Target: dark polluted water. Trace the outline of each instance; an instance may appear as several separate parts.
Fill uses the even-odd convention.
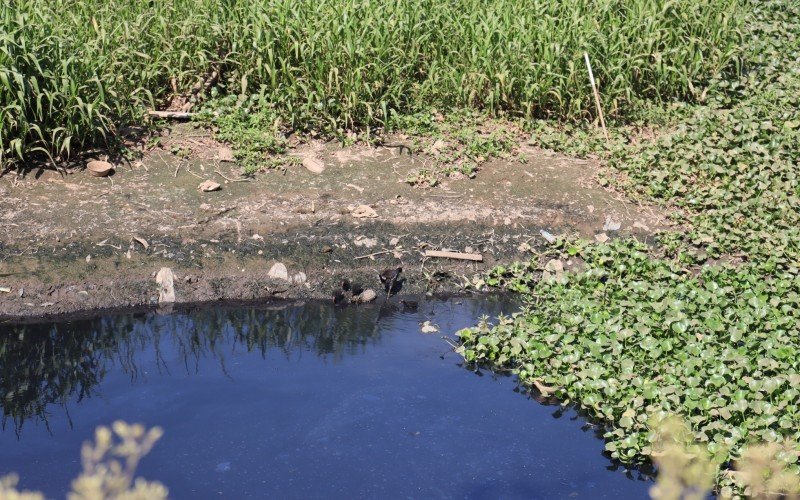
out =
[[[377,306],[338,308],[321,303],[252,307],[220,307],[164,315],[141,313],[49,324],[0,326],[0,403],[3,407],[3,426],[0,435],[0,475],[19,473],[21,488],[41,490],[50,498],[63,498],[80,469],[80,448],[98,426],[121,420],[162,427],[166,433],[140,465],[137,475],[166,484],[172,498],[645,498],[651,481],[615,467],[602,455],[603,443],[594,430],[573,412],[539,404],[516,390],[515,379],[483,372],[482,377],[464,368],[442,337],[474,323],[484,314],[492,316],[515,309],[506,297],[425,301],[415,312]],[[437,334],[420,334],[420,323],[429,319],[442,330]]]

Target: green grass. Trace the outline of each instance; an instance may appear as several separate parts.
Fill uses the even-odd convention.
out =
[[[537,260],[495,270],[485,282],[523,292],[529,299],[529,306],[514,316],[461,332],[465,359],[516,371],[523,383],[546,388],[566,403],[573,403],[606,423],[607,451],[616,459],[635,464],[649,461],[657,433],[652,424],[676,413],[688,423],[692,437],[700,443],[720,472],[742,457],[753,443],[788,443],[788,450],[777,457],[797,475],[800,452],[800,228],[800,69],[800,6],[794,1],[750,2],[745,50],[748,70],[742,77],[711,82],[703,105],[687,107],[673,116],[678,120],[659,131],[659,139],[631,145],[618,133],[607,156],[610,168],[626,175],[611,181],[631,193],[671,207],[678,220],[689,225],[687,232],[662,234],[658,247],[648,247],[628,239],[604,244],[562,240]],[[543,126],[537,133],[559,149],[589,153],[601,148],[594,135],[582,130],[545,131]],[[582,262],[582,269],[555,280],[537,280],[550,258]],[[741,493],[730,474],[719,474],[716,484],[724,495]]]
[[[0,5],[0,163],[46,157],[61,161],[87,145],[113,145],[118,127],[141,121],[144,108],[161,105],[175,93],[203,101],[207,89],[217,95],[256,96],[286,127],[330,132],[386,126],[390,117],[430,109],[466,108],[525,118],[548,117],[577,120],[593,116],[594,110],[582,53],[588,50],[602,91],[603,104],[609,116],[625,116],[641,100],[695,99],[704,83],[725,71],[736,71],[740,57],[742,10],[736,0],[568,0],[564,1],[472,0],[278,0],[274,1],[194,0],[107,1],[103,0],[16,0]]]

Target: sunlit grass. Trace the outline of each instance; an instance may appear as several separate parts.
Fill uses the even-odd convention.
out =
[[[198,98],[208,88],[224,94],[256,95],[269,104],[288,126],[332,130],[382,126],[393,112],[403,114],[432,107],[481,109],[491,113],[527,117],[585,118],[594,112],[582,52],[587,51],[592,59],[608,115],[623,115],[635,99],[692,98],[699,83],[736,62],[741,38],[738,1],[648,0],[535,0],[401,0],[390,2],[375,0],[149,0],[16,0],[0,5],[0,162],[24,159],[35,153],[63,159],[86,144],[108,144],[119,125],[139,120],[146,107],[157,105],[176,93]]]

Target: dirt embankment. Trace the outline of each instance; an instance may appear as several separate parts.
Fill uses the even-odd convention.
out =
[[[635,233],[644,238],[665,222],[653,208],[631,204],[594,183],[598,164],[566,158],[523,145],[509,158],[484,162],[474,179],[455,175],[433,188],[414,187],[405,181],[411,173],[425,168],[432,160],[425,153],[409,154],[407,148],[306,144],[288,153],[317,160],[309,169],[299,165],[259,174],[243,182],[236,162],[225,162],[226,151],[201,130],[183,124],[162,139],[162,148],[146,152],[140,161],[118,166],[113,176],[99,179],[80,171],[63,176],[54,172],[33,172],[22,178],[10,173],[0,179],[0,321],[65,314],[98,309],[138,307],[158,303],[157,273],[163,266],[174,270],[177,302],[332,297],[345,278],[382,293],[378,274],[382,269],[403,266],[402,295],[459,291],[470,277],[497,264],[525,258],[545,242],[541,230],[554,234],[577,233],[587,237]],[[424,257],[425,250],[448,250],[482,254],[483,262]],[[206,178],[221,184],[219,191],[203,192],[197,186]],[[269,274],[275,263],[285,264],[289,280]],[[360,206],[369,206],[368,217],[358,217]]]

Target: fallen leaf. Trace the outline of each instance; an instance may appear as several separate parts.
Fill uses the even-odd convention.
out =
[[[149,244],[146,240],[142,238],[137,236],[133,236],[133,240],[134,240],[142,245],[145,250],[147,250],[148,249],[150,245]]]
[[[600,233],[594,235],[595,240],[600,243],[604,243],[608,241],[609,240],[609,236],[605,233]]]
[[[533,380],[533,384],[536,388],[542,395],[546,397],[553,393],[557,391],[557,388],[548,386],[542,383],[537,380]]]

